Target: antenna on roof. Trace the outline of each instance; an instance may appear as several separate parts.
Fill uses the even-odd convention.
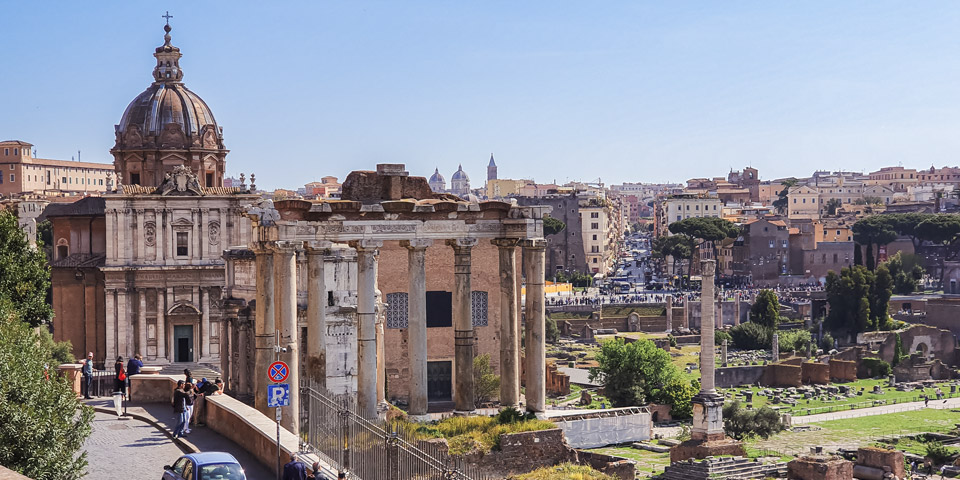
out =
[[[80,155],[81,151],[78,148],[77,158],[78,163],[80,160]]]

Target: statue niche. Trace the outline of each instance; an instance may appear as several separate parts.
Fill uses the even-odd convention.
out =
[[[131,148],[135,148],[143,146],[143,138],[139,128],[137,125],[130,125],[124,135],[124,143],[126,147]]]

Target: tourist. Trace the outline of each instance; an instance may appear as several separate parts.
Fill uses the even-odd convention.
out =
[[[322,472],[319,461],[313,463],[313,467],[311,472],[308,477],[309,479],[318,480],[328,480],[328,477]]]
[[[92,399],[91,393],[93,372],[93,352],[89,352],[87,357],[83,362],[82,372],[83,380],[82,387],[85,400],[86,399]]]
[[[191,433],[190,424],[193,420],[194,405],[196,396],[193,388],[193,384],[185,381],[183,388],[185,399],[184,399],[186,414],[186,425],[184,431],[185,435]]]
[[[128,389],[130,384],[130,376],[140,374],[143,366],[142,358],[141,354],[138,353],[129,360],[127,364],[126,374],[127,378],[127,383]]]
[[[125,398],[126,394],[126,373],[124,367],[123,360],[123,356],[118,356],[115,365],[115,385],[114,392],[120,392]]]
[[[218,395],[222,394],[222,381],[218,378],[213,382],[209,382],[204,378],[199,382],[195,388],[197,392],[194,403],[194,411],[192,415],[195,426],[204,426],[203,415],[206,409],[206,397],[214,395]]]
[[[176,438],[183,437],[188,419],[186,414],[185,393],[183,389],[186,382],[179,380],[174,393],[172,406],[177,419],[177,424],[174,430],[173,437]]]
[[[185,368],[183,372],[185,376],[185,383],[191,384],[195,383],[193,378],[190,370]]]
[[[285,465],[284,464],[282,480],[308,480],[308,476],[306,466],[301,462],[299,460],[296,453],[290,453],[290,462]]]

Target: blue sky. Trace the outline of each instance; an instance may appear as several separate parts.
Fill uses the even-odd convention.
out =
[[[372,169],[376,163],[405,163],[412,174],[429,175],[437,166],[448,179],[461,162],[476,186],[482,185],[490,152],[496,155],[501,178],[532,178],[540,182],[602,179],[606,184],[627,181],[681,181],[694,176],[719,176],[748,164],[760,169],[762,178],[808,175],[815,169],[870,170],[897,163],[916,168],[960,164],[960,5],[955,2],[779,2],[391,1],[241,2],[237,1],[99,2],[4,2],[3,6],[0,137],[34,142],[41,157],[68,159],[79,149],[84,161],[109,161],[114,129],[127,103],[150,84],[154,48],[162,43],[163,11],[170,9],[173,43],[183,50],[184,83],[208,102],[224,131],[230,174],[256,172],[260,188],[295,187],[325,175],[345,176],[352,169]]]

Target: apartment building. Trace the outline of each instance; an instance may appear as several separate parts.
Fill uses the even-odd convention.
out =
[[[18,140],[0,141],[0,195],[7,196],[21,195],[31,193],[41,194],[60,193],[101,193],[107,190],[107,179],[114,171],[114,164],[69,161],[35,158],[32,152],[32,144]]]

